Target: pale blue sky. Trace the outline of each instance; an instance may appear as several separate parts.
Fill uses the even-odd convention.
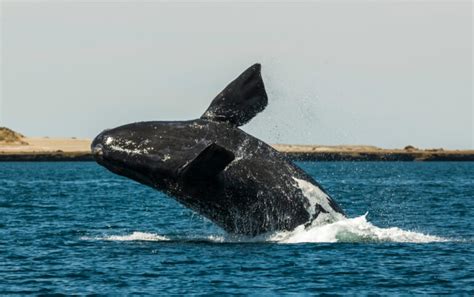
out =
[[[104,129],[135,121],[192,119],[200,116],[217,93],[243,70],[254,62],[260,62],[269,97],[269,107],[242,129],[268,142],[330,144],[368,144],[386,147],[401,147],[410,144],[421,147],[474,148],[472,79],[472,3],[468,1],[423,2],[361,1],[357,2],[273,3],[195,3],[145,2],[15,2],[2,1],[1,9],[2,94],[0,104],[0,123],[30,136],[63,136],[92,137]]]

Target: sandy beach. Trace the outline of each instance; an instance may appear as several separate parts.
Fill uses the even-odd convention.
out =
[[[425,149],[419,149],[410,145],[400,149],[387,149],[374,146],[364,145],[340,145],[334,146],[312,145],[300,145],[274,144],[273,147],[279,151],[287,154],[290,158],[298,160],[312,160],[335,161],[474,161],[474,150],[446,150],[441,148]]]
[[[0,161],[58,161],[67,160],[80,161],[93,160],[90,150],[90,145],[91,141],[88,139],[66,138],[32,137],[27,137],[10,129],[4,127],[0,127]]]
[[[46,153],[63,152],[70,153],[74,152],[83,153],[90,153],[90,145],[91,141],[88,139],[64,138],[57,138],[37,137],[32,138],[23,138],[22,140],[28,144],[12,143],[0,143],[0,153],[4,154],[27,153]]]

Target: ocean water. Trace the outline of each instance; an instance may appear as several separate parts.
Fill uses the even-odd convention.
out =
[[[292,232],[280,232],[252,238],[230,236],[208,221],[159,192],[110,173],[92,162],[76,163],[0,163],[0,294],[86,294],[95,293],[112,295],[137,294],[241,294],[256,295],[285,294],[402,295],[431,294],[474,295],[474,163],[441,163],[303,162],[298,164],[318,180],[347,213],[348,219],[307,229],[300,228]]]

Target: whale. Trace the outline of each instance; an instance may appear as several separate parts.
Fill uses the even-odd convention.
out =
[[[291,231],[300,226],[305,228],[314,224],[339,220],[345,216],[343,210],[320,184],[283,154],[261,140],[248,134],[239,128],[265,109],[269,102],[261,74],[261,65],[257,63],[251,66],[225,87],[213,100],[205,112],[198,119],[179,121],[152,121],[132,123],[105,130],[95,137],[91,145],[91,150],[96,162],[112,172],[158,190],[199,214],[205,217],[230,234],[254,236],[276,231]]]

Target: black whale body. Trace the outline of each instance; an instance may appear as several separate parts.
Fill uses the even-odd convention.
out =
[[[342,210],[312,178],[280,153],[268,145],[238,128],[264,109],[267,103],[267,98],[260,72],[260,65],[256,63],[227,86],[213,101],[201,118],[192,121],[150,122],[133,123],[102,132],[93,141],[92,150],[98,163],[115,173],[135,180],[164,192],[184,205],[205,216],[228,232],[237,234],[254,235],[277,230],[292,230],[300,225],[308,224],[323,214],[329,219],[343,216]]]

